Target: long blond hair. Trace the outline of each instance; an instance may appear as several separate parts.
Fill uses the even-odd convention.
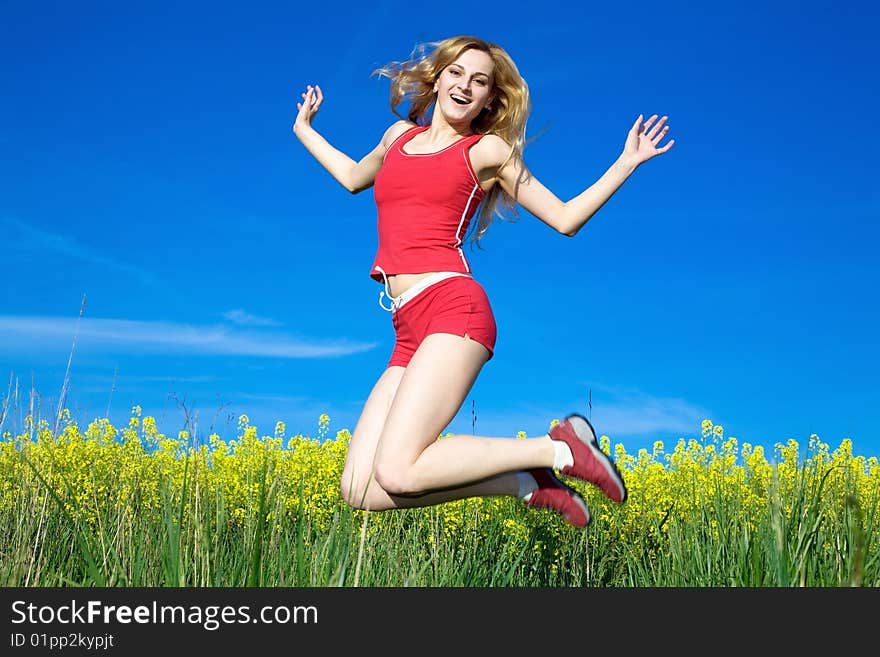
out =
[[[471,128],[475,133],[497,135],[512,147],[501,167],[513,159],[521,165],[517,185],[528,179],[528,173],[523,164],[523,151],[526,144],[525,131],[531,108],[528,86],[512,59],[502,47],[473,36],[464,35],[416,45],[408,60],[400,62],[395,61],[375,70],[370,74],[391,78],[390,101],[391,111],[400,118],[404,118],[396,109],[406,98],[411,101],[408,120],[419,125],[425,125],[428,110],[435,101],[434,85],[443,69],[467,49],[477,49],[486,53],[493,59],[494,66],[491,108],[485,109],[472,121]],[[477,226],[471,235],[477,246],[495,217],[512,221],[518,216],[515,200],[496,183],[482,200]],[[506,217],[502,210],[506,210],[511,217]]]

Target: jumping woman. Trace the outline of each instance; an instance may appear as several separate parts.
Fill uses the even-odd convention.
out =
[[[590,482],[617,504],[627,499],[627,488],[618,467],[600,448],[591,422],[579,414],[571,414],[542,436],[525,439],[452,435],[437,439],[458,412],[484,364],[493,357],[497,328],[487,295],[474,277],[461,247],[473,214],[482,203],[475,239],[482,238],[501,205],[514,210],[518,204],[563,236],[573,237],[642,163],[669,150],[675,140],[657,148],[667,132],[666,117],[638,117],[627,135],[622,153],[596,183],[565,203],[532,176],[524,164],[525,127],[531,108],[527,84],[505,49],[473,36],[457,36],[417,48],[409,61],[391,64],[372,73],[391,78],[391,110],[401,119],[387,128],[376,148],[357,162],[331,145],[311,125],[324,100],[320,86],[306,86],[292,131],[319,163],[348,191],[355,194],[373,186],[378,216],[378,249],[370,275],[384,286],[378,301],[390,314],[397,339],[387,367],[373,387],[353,432],[341,481],[342,496],[354,508],[376,510],[426,506],[474,496],[516,496],[531,507],[552,509],[576,527],[586,527],[591,515],[582,497],[556,474]],[[395,110],[405,97],[412,103],[406,120]]]

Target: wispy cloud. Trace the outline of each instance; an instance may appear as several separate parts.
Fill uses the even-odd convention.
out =
[[[700,406],[682,399],[652,397],[642,395],[637,398],[617,400],[595,410],[594,416],[603,427],[602,432],[608,435],[651,437],[660,434],[671,434],[692,435],[700,430],[700,422],[712,414]]]
[[[303,338],[274,331],[243,330],[214,325],[198,326],[159,321],[137,321],[114,319],[80,319],[78,328],[76,319],[47,317],[0,316],[0,351],[15,352],[32,349],[42,352],[49,348],[69,346],[76,335],[78,349],[89,349],[93,351],[106,351],[123,348],[128,352],[170,352],[210,355],[262,356],[280,358],[324,358],[344,356],[371,350],[377,344],[353,341],[346,339],[319,339]]]
[[[50,252],[128,275],[147,285],[154,287],[160,285],[160,281],[148,271],[111,257],[89,246],[81,244],[72,237],[53,232],[7,215],[0,215],[0,226],[17,231],[15,237],[21,240],[19,248],[32,250],[43,255]]]
[[[700,423],[704,418],[711,417],[711,413],[698,404],[680,398],[656,396],[636,390],[617,387],[601,387],[601,397],[596,395],[597,388],[594,384],[593,409],[589,409],[582,401],[562,400],[551,408],[528,403],[507,409],[480,409],[478,402],[474,410],[467,403],[450,425],[450,431],[495,436],[509,436],[522,429],[531,437],[547,432],[552,419],[561,419],[573,411],[589,416],[598,434],[610,436],[612,442],[634,440],[650,441],[659,436],[692,436],[700,431]],[[473,423],[472,410],[476,411],[476,424]]]
[[[680,434],[690,436],[700,432],[700,424],[703,419],[712,417],[712,411],[698,404],[683,398],[652,394],[635,387],[592,382],[584,382],[584,388],[592,388],[593,415],[609,425],[608,434],[613,431],[622,435],[649,437],[656,434]]]
[[[242,309],[234,309],[224,313],[223,317],[232,323],[245,326],[278,326],[279,322],[269,318],[258,317],[249,313]]]

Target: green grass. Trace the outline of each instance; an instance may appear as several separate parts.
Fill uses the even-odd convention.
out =
[[[0,511],[0,583],[4,586],[104,586],[463,587],[839,587],[880,585],[880,550],[878,544],[878,486],[870,494],[827,485],[832,468],[822,474],[803,467],[787,486],[771,485],[758,516],[745,514],[736,489],[704,485],[696,506],[673,503],[662,513],[644,513],[636,530],[623,531],[626,506],[592,504],[595,522],[586,530],[572,529],[550,512],[530,510],[514,499],[468,500],[456,509],[452,526],[448,509],[437,507],[366,513],[337,503],[328,518],[318,519],[309,511],[306,474],[294,483],[278,474],[278,454],[269,453],[248,476],[255,487],[247,515],[234,517],[223,486],[206,486],[197,469],[208,467],[202,460],[180,458],[183,477],[160,476],[161,506],[157,512],[139,508],[139,501],[153,491],[136,488],[126,504],[115,504],[112,488],[90,523],[74,512],[77,488],[61,476],[62,485],[48,485],[53,475],[64,475],[62,466],[44,458],[35,464],[28,456],[30,449],[16,448],[21,463],[13,481],[8,466],[0,471],[8,502]],[[284,503],[283,486],[298,488],[298,504]]]

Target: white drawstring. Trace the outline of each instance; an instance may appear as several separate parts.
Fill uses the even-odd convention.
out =
[[[380,292],[378,301],[381,308],[386,311],[393,312],[396,308],[399,302],[399,297],[395,298],[391,294],[390,288],[386,272],[378,265],[374,268],[381,273],[383,277],[385,290]],[[385,307],[382,300],[386,295],[391,303],[391,307]]]
[[[410,300],[427,288],[436,283],[447,278],[458,276],[466,276],[470,277],[470,274],[458,272],[440,272],[421,280],[399,296],[395,297],[391,295],[390,287],[386,273],[378,264],[375,269],[379,271],[383,277],[385,290],[380,292],[379,297],[379,304],[382,309],[389,312],[394,312],[398,310],[409,300]],[[385,306],[382,301],[385,296],[390,300],[391,308]]]

